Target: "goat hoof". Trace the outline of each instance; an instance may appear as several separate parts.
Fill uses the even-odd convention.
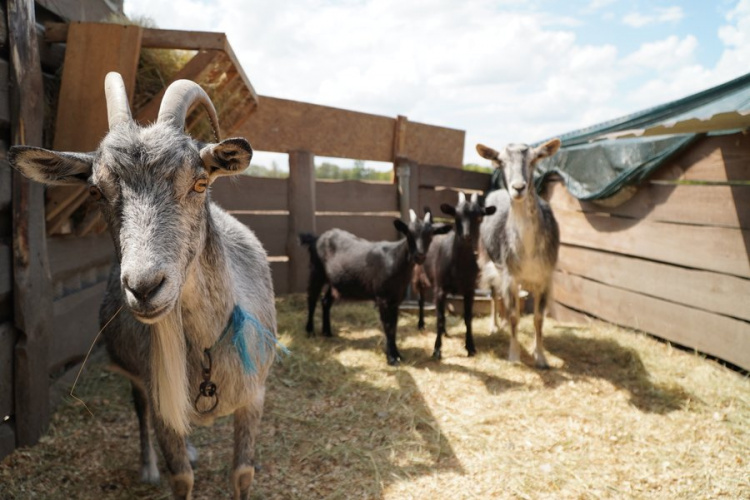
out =
[[[467,356],[470,357],[474,357],[476,354],[476,349],[472,348],[468,349],[467,350]]]
[[[399,366],[400,364],[400,362],[399,358],[395,357],[388,356],[387,361],[389,366]]]
[[[425,329],[425,325],[424,322],[419,322],[417,326],[418,330],[423,331]]]
[[[147,484],[156,485],[160,484],[160,475],[158,469],[154,463],[150,465],[144,465],[141,470],[140,475],[140,482]]]
[[[438,361],[441,360],[442,356],[441,351],[437,349],[436,348],[433,352],[432,357],[433,359]]]

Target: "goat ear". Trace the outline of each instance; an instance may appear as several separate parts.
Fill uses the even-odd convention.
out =
[[[496,211],[496,207],[494,206],[487,206],[483,208],[484,215],[493,215]]]
[[[409,228],[408,227],[404,222],[399,219],[395,219],[393,223],[394,223],[395,228],[401,233],[408,236],[409,232]]]
[[[212,180],[219,176],[234,175],[243,172],[249,165],[253,155],[253,151],[248,141],[243,138],[229,138],[217,144],[209,144],[202,148],[200,152],[200,156],[204,166],[208,170],[209,175]]]
[[[451,224],[441,224],[443,223],[439,224],[433,225],[433,234],[437,235],[440,234],[445,234],[451,231],[453,227],[452,226]]]
[[[497,159],[499,155],[498,151],[491,148],[482,144],[477,144],[476,149],[480,156],[484,158],[489,160],[493,160]]]
[[[536,148],[535,151],[536,155],[535,160],[539,160],[548,157],[553,156],[559,149],[561,145],[561,142],[559,138],[555,138]]]
[[[443,213],[447,215],[455,216],[456,212],[455,207],[452,206],[446,203],[440,204],[440,208]]]
[[[82,153],[58,152],[36,147],[20,146],[12,146],[8,154],[8,160],[10,165],[32,180],[49,185],[78,185],[87,184],[88,179],[91,175],[94,157],[94,153]]]

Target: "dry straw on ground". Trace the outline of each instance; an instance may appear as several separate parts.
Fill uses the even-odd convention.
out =
[[[254,498],[409,499],[572,498],[750,498],[750,380],[711,361],[632,332],[600,325],[586,327],[548,322],[546,330],[551,371],[534,370],[528,356],[518,365],[507,363],[508,331],[490,337],[488,318],[475,319],[478,357],[466,358],[464,349],[460,319],[449,318],[450,337],[444,343],[442,363],[430,361],[435,320],[428,321],[427,333],[418,333],[414,316],[401,315],[398,340],[407,362],[397,369],[386,366],[376,311],[368,304],[336,304],[331,317],[339,337],[306,339],[304,332],[304,299],[297,296],[278,298],[281,338],[293,353],[281,361],[270,378],[262,435],[259,444]],[[137,426],[126,381],[104,370],[101,361],[86,368],[78,392],[95,414],[93,419],[79,403],[65,401],[54,416],[50,430],[37,447],[16,451],[0,464],[0,499],[169,498],[166,480],[158,487],[140,485],[137,480]],[[232,440],[231,419],[222,419],[214,427],[197,429],[191,437],[201,453],[196,474],[196,499],[228,498]],[[521,341],[529,349],[532,339],[530,317],[523,321]]]

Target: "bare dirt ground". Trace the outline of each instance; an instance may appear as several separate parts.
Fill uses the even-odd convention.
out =
[[[550,370],[536,370],[527,354],[519,365],[507,362],[508,332],[490,336],[488,317],[474,320],[478,356],[467,359],[463,344],[463,321],[452,316],[448,321],[451,337],[444,341],[442,362],[431,361],[435,322],[430,316],[425,333],[416,330],[416,317],[402,314],[399,324],[399,345],[406,362],[397,369],[386,365],[377,313],[371,304],[336,304],[331,314],[336,338],[305,338],[303,296],[278,298],[279,333],[292,354],[281,359],[270,376],[253,499],[325,499],[654,498],[750,498],[750,379],[718,364],[630,331],[597,324],[582,326],[547,322],[545,330]],[[93,417],[75,400],[67,398],[54,415],[49,432],[36,447],[16,451],[0,464],[0,499],[80,499],[171,498],[163,469],[161,486],[138,484],[137,424],[127,382],[106,370],[101,356],[85,369],[76,393],[94,413]],[[222,419],[213,427],[196,429],[191,438],[200,453],[196,476],[196,499],[229,498],[232,439],[231,419]],[[532,318],[524,318],[520,340],[527,350],[532,347]]]

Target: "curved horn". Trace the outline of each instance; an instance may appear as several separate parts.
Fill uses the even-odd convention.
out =
[[[478,203],[478,193],[474,192],[476,193],[472,193],[470,200],[473,203]]]
[[[458,204],[466,202],[466,197],[464,192],[460,191],[458,193]]]
[[[197,103],[202,103],[209,115],[214,133],[218,141],[219,138],[219,123],[217,113],[214,106],[206,92],[195,82],[187,80],[177,80],[168,87],[165,93],[161,103],[158,115],[157,122],[169,122],[180,131],[184,130],[187,115],[193,105]]]
[[[123,80],[120,74],[116,72],[109,72],[105,78],[105,91],[109,129],[113,128],[121,123],[131,122],[132,120],[127,94]]]
[[[412,209],[410,209],[409,212],[410,216],[410,220],[411,222],[415,222],[417,220],[417,216],[415,211]]]

